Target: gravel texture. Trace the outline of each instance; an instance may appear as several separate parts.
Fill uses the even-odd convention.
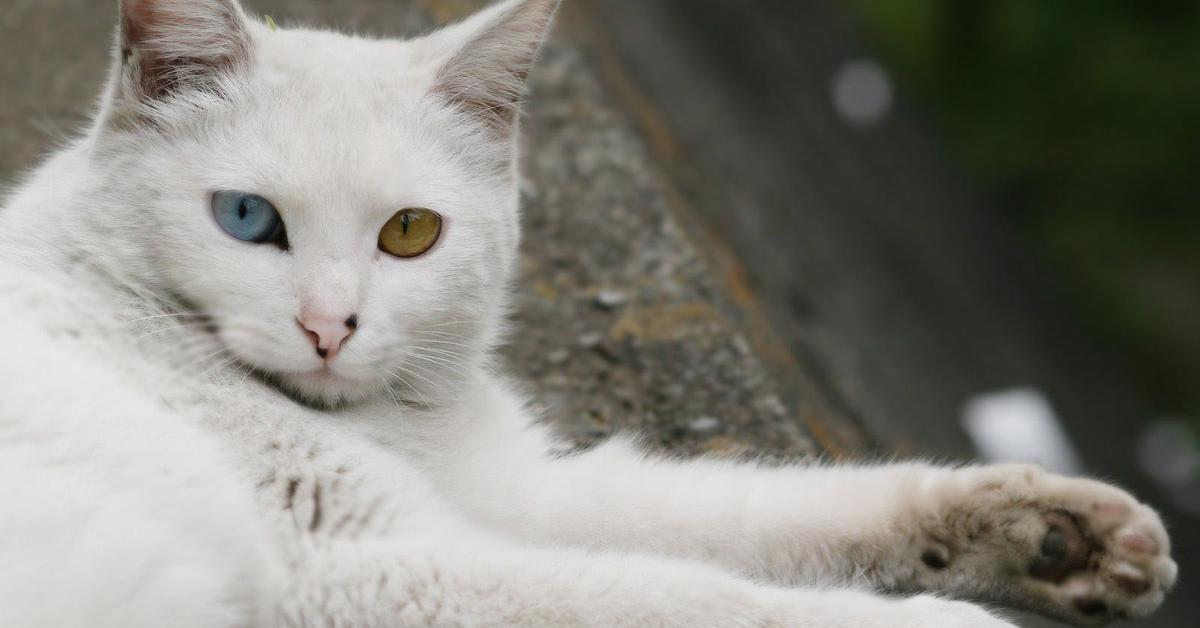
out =
[[[779,386],[734,321],[736,316],[706,255],[697,247],[666,200],[656,166],[650,162],[644,142],[614,105],[577,47],[560,38],[547,49],[535,78],[527,120],[525,175],[522,184],[525,207],[525,240],[516,331],[507,354],[514,369],[534,385],[548,412],[573,437],[584,444],[620,431],[637,431],[650,440],[677,451],[740,454],[752,451],[783,455],[811,453],[811,446],[779,395]]]

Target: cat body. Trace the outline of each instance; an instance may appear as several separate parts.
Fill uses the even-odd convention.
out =
[[[478,625],[941,627],[1006,626],[1002,619],[961,599],[1010,604],[1084,624],[1150,613],[1175,581],[1168,539],[1156,514],[1117,488],[1020,466],[944,468],[921,464],[853,467],[768,468],[724,462],[656,460],[621,439],[583,452],[565,453],[490,360],[501,338],[518,243],[516,112],[524,82],[558,3],[553,0],[508,0],[458,24],[413,41],[382,41],[262,25],[232,0],[125,0],[111,80],[92,129],[33,173],[0,210],[0,365],[0,540],[0,626],[411,626]],[[397,251],[420,233],[433,237],[428,246]],[[242,232],[259,216],[275,231]],[[437,230],[418,232],[418,220],[437,220]]]

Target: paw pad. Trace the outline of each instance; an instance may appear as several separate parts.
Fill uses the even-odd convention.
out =
[[[1085,497],[1088,491],[1116,492],[1110,487],[1097,488],[1094,483],[1067,481],[1067,486],[1076,490],[1067,492],[1067,498],[1054,504],[1057,509],[1042,516],[1047,528],[1037,555],[1029,564],[1029,577],[1052,586],[1047,591],[1061,603],[1072,608],[1077,621],[1089,624],[1104,623],[1113,619],[1144,616],[1160,604],[1164,593],[1171,587],[1174,564],[1165,553],[1165,533],[1153,512],[1127,497],[1124,503],[1109,497],[1094,501],[1080,499],[1073,508],[1071,497]]]
[[[1149,580],[1134,566],[1128,563],[1121,563],[1110,571],[1109,577],[1120,589],[1131,595],[1137,596],[1149,591],[1151,584]]]
[[[1091,617],[1102,615],[1108,613],[1108,608],[1105,603],[1097,599],[1079,598],[1074,603],[1077,610],[1084,615]]]
[[[1079,524],[1068,512],[1053,512],[1046,516],[1049,529],[1042,541],[1039,555],[1030,561],[1029,574],[1036,579],[1057,583],[1061,583],[1072,573],[1086,566],[1092,548]]]
[[[978,539],[989,539],[977,547],[994,549],[997,561],[1014,556],[1025,573],[1013,583],[1011,602],[1081,625],[1100,625],[1115,619],[1144,617],[1156,609],[1176,580],[1177,567],[1169,556],[1169,539],[1157,515],[1124,491],[1101,482],[1035,473],[1012,467],[988,467],[971,477],[967,494],[976,520],[1000,522],[994,535],[978,524],[954,541],[971,551]],[[921,558],[928,567],[939,570],[943,556],[927,549]]]
[[[924,564],[932,569],[937,570],[945,569],[949,563],[948,556],[943,552],[933,549],[927,549],[921,554],[921,559]]]
[[[1118,535],[1117,539],[1122,548],[1132,553],[1147,554],[1153,554],[1157,552],[1157,545],[1153,538],[1135,531],[1130,530],[1122,532]]]

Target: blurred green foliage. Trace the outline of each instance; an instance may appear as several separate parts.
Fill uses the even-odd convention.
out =
[[[1200,78],[1200,2],[1192,0],[1138,0],[1134,2],[1015,0],[845,0],[861,19],[872,42],[897,76],[903,92],[929,114],[956,161],[995,196],[1078,301],[1091,322],[1124,354],[1156,411],[1200,417]]]

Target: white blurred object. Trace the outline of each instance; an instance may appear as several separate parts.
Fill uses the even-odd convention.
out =
[[[1047,398],[1039,390],[1024,388],[981,395],[970,399],[965,408],[963,419],[964,426],[980,454],[987,462],[1035,462],[1054,472],[1070,475],[1078,475],[1083,471],[1080,458]]]
[[[846,62],[835,72],[831,88],[833,105],[838,114],[848,122],[856,126],[865,128],[877,125],[891,112],[894,100],[894,92],[891,79],[884,68],[875,61],[868,59],[859,59]]]

